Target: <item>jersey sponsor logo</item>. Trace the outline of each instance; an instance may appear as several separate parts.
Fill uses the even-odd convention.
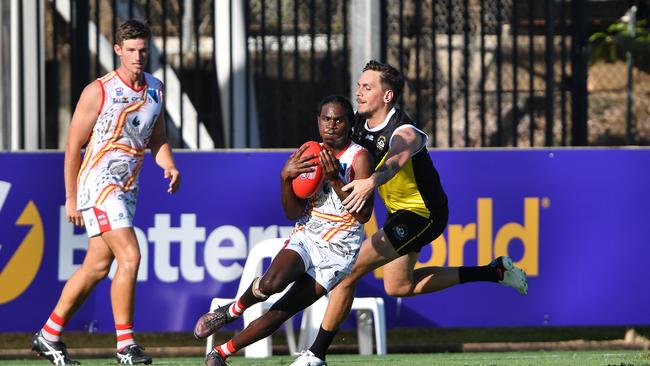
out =
[[[26,226],[30,228],[22,238],[17,240],[12,240],[13,232],[25,231],[24,229],[12,230],[7,227],[5,222],[0,221],[3,242],[0,242],[0,290],[0,305],[9,302],[20,296],[32,283],[40,267],[44,250],[44,230],[41,216],[35,203],[29,199],[15,221],[15,226]],[[0,180],[0,212],[9,196],[11,184]],[[22,202],[18,204],[22,206]]]

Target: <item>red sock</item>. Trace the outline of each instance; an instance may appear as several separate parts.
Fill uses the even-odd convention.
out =
[[[133,323],[127,323],[125,324],[117,324],[115,325],[117,341],[117,350],[122,351],[126,347],[130,345],[135,344],[133,330]]]
[[[41,330],[43,337],[47,340],[51,342],[57,342],[60,340],[61,334],[67,321],[63,319],[57,315],[53,312],[52,312],[46,323]]]
[[[216,352],[218,352],[224,360],[228,358],[229,356],[237,351],[234,346],[232,340],[231,340],[226,343],[222,345],[218,346],[214,348]]]
[[[240,298],[239,300],[235,302],[228,308],[228,312],[231,317],[239,317],[242,315],[246,308],[242,303]]]

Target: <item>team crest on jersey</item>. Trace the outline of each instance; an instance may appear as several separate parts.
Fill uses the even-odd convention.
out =
[[[376,145],[377,149],[381,151],[384,150],[386,142],[386,137],[382,135],[377,140]]]
[[[396,237],[400,240],[402,240],[407,237],[408,231],[407,226],[403,224],[399,224],[393,228],[393,232]]]
[[[115,90],[116,95],[118,96],[122,96],[123,94],[123,88],[121,87],[117,87]]]

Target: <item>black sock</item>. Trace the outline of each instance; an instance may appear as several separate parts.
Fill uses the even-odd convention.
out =
[[[321,359],[321,360],[325,360],[327,351],[333,340],[336,334],[336,331],[330,331],[324,330],[321,325],[317,336],[309,350],[317,357]]]
[[[459,277],[460,283],[475,282],[480,281],[497,282],[502,279],[502,275],[501,270],[497,267],[488,265],[484,266],[475,266],[469,267],[463,266],[459,267]]]

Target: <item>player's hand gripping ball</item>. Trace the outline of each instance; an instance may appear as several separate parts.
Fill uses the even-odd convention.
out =
[[[308,161],[310,163],[315,162],[318,164],[314,166],[314,171],[300,174],[300,175],[293,179],[292,184],[293,190],[297,197],[304,199],[310,198],[319,190],[324,178],[322,165],[318,156],[322,149],[321,145],[317,142],[313,141],[309,141],[303,144],[308,146],[301,156],[316,155],[316,157]]]

